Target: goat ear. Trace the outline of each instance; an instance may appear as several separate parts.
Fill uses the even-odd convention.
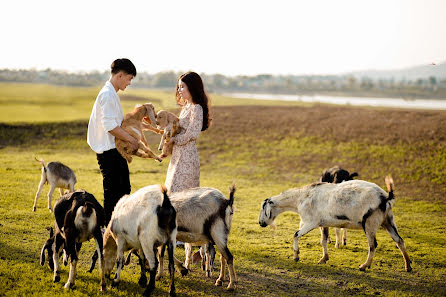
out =
[[[45,263],[45,251],[47,248],[47,243],[45,243],[42,248],[41,251],[40,260],[40,264],[42,267]]]

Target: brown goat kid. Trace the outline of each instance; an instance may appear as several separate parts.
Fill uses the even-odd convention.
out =
[[[126,114],[122,123],[121,126],[124,130],[139,141],[139,147],[137,150],[133,150],[129,143],[123,140],[116,138],[116,147],[119,153],[126,159],[128,163],[132,163],[132,154],[142,158],[153,158],[160,162],[163,160],[155,155],[150,149],[143,133],[143,130],[150,130],[161,135],[163,132],[149,125],[155,122],[156,115],[154,107],[150,102],[142,105],[137,105],[133,111]],[[143,119],[148,122],[148,124],[144,123]]]
[[[158,157],[164,158],[172,154],[173,144],[171,138],[178,134],[180,131],[179,118],[174,114],[164,110],[160,110],[157,114],[156,122],[157,128],[164,131],[160,143],[158,150],[162,150],[162,154]]]

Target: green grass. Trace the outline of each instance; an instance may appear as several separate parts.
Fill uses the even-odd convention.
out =
[[[335,143],[328,135],[324,137],[295,132],[275,138],[271,129],[261,134],[248,132],[248,125],[239,133],[220,133],[222,124],[228,130],[233,119],[221,109],[215,108],[216,121],[211,129],[201,135],[198,143],[201,163],[201,184],[219,189],[226,194],[233,180],[237,183],[235,203],[236,210],[228,246],[234,256],[238,280],[236,292],[229,292],[213,285],[218,274],[219,260],[217,256],[212,278],[208,279],[196,264],[188,276],[175,278],[178,296],[341,296],[345,295],[414,296],[444,296],[446,292],[446,230],[445,225],[446,205],[444,197],[446,155],[443,143],[418,141],[410,144],[375,144],[363,139]],[[102,180],[94,154],[85,142],[87,122],[98,88],[71,88],[31,85],[2,84],[0,91],[0,110],[1,114],[0,139],[0,296],[97,296],[140,296],[144,290],[137,285],[139,270],[134,261],[124,269],[120,286],[102,295],[99,291],[99,272],[96,268],[92,274],[86,273],[94,247],[93,241],[84,244],[81,252],[75,289],[67,291],[63,288],[68,276],[68,267],[61,266],[61,283],[52,283],[52,273],[47,267],[39,265],[40,250],[48,235],[46,228],[52,225],[53,217],[46,208],[46,194],[50,187],[45,186],[38,203],[36,212],[32,212],[33,199],[40,179],[40,168],[33,156],[38,156],[47,161],[58,160],[68,165],[75,171],[78,181],[76,187],[88,190],[102,203],[103,197]],[[258,214],[261,201],[286,189],[315,181],[324,167],[333,163],[356,164],[362,178],[373,181],[384,187],[383,177],[391,167],[396,182],[397,198],[394,208],[395,219],[400,234],[404,239],[413,264],[413,272],[405,272],[402,256],[385,230],[379,230],[377,237],[378,247],[371,269],[361,273],[357,267],[367,259],[367,245],[364,233],[359,230],[349,230],[347,246],[335,250],[333,243],[329,245],[330,260],[324,265],[316,264],[322,254],[319,230],[314,230],[300,240],[301,261],[296,264],[292,259],[292,241],[294,232],[298,230],[299,216],[292,213],[285,213],[277,218],[277,230],[258,226]],[[169,160],[162,163],[136,158],[130,165],[132,192],[146,185],[163,183]],[[176,108],[170,93],[145,90],[130,90],[124,93],[129,96],[149,98],[163,108]],[[168,277],[156,283],[155,296],[168,296]],[[214,105],[240,104],[235,100],[214,95]],[[129,111],[140,100],[123,100],[124,112]],[[159,138],[154,135],[146,134],[153,149]],[[176,255],[184,260],[184,249],[177,248]],[[248,123],[256,122],[254,113]],[[21,114],[30,105],[29,113]],[[60,112],[68,106],[69,113]],[[257,101],[242,102],[251,105]],[[272,103],[261,101],[265,106]],[[331,238],[336,237],[331,229]],[[419,185],[410,188],[409,184]],[[432,184],[432,188],[423,185]]]

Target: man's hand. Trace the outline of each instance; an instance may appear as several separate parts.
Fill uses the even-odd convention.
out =
[[[123,129],[119,126],[118,126],[108,132],[113,135],[116,138],[118,138],[124,141],[129,142],[132,147],[132,148],[135,152],[139,147],[139,140],[138,140],[133,137]]]

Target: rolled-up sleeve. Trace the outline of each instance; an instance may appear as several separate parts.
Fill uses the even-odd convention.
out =
[[[120,125],[116,116],[117,115],[116,110],[116,108],[111,96],[107,93],[103,93],[101,100],[99,101],[100,105],[102,118],[101,117],[101,122],[103,127],[106,132],[108,132],[113,129]]]
[[[203,118],[203,111],[201,105],[197,104],[196,103],[191,111],[191,116],[189,124],[184,134],[180,134],[174,137],[174,141],[176,145],[184,145],[191,141],[193,141],[197,139],[200,133],[202,128]]]

